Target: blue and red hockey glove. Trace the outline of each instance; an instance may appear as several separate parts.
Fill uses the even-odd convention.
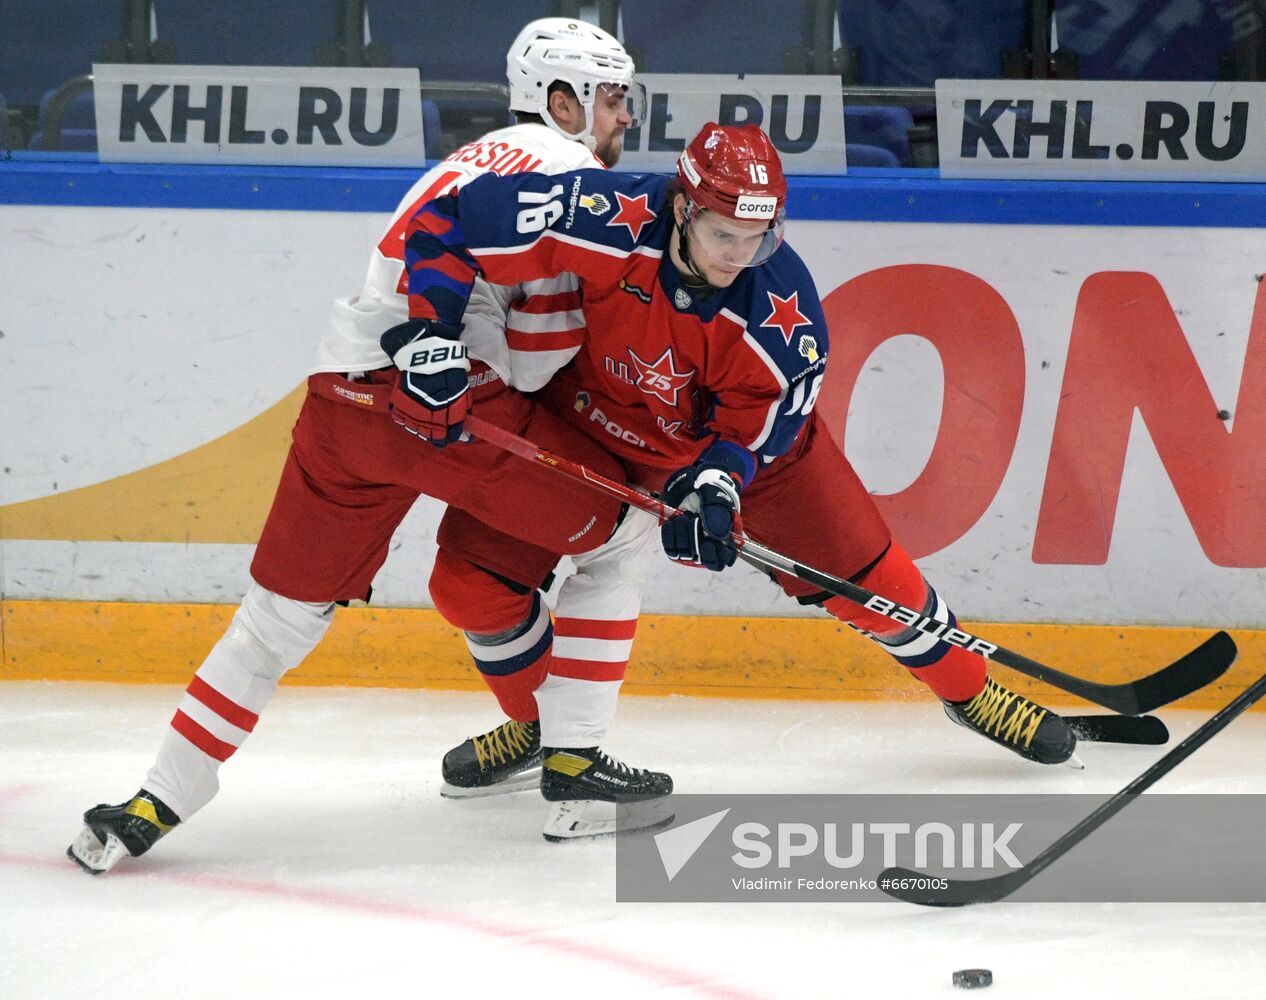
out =
[[[379,343],[401,373],[389,401],[390,415],[395,422],[411,433],[440,448],[462,439],[464,419],[470,408],[467,377],[470,366],[465,345],[459,339],[463,326],[446,324],[435,320],[417,319],[392,327],[381,336]]]

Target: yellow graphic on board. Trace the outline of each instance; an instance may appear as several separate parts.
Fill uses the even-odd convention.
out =
[[[32,500],[0,506],[0,539],[205,543],[255,543],[266,519],[289,445],[290,433],[307,390],[304,384],[254,419],[222,436],[172,459],[93,485]]]

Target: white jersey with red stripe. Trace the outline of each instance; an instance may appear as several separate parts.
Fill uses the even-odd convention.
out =
[[[457,189],[484,173],[507,175],[532,171],[547,173],[604,166],[583,143],[566,139],[543,124],[528,123],[497,130],[457,150],[422,176],[403,197],[371,257],[360,294],[335,300],[312,372],[359,372],[381,368],[391,363],[378,343],[382,332],[409,319],[404,263],[404,235],[408,222],[425,202]],[[583,340],[584,324],[577,278],[567,274],[510,286],[494,286],[479,278],[471,295],[462,338],[472,357],[489,364],[507,384],[526,392],[538,389],[575,356]]]

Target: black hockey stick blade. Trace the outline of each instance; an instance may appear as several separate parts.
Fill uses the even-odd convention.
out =
[[[1163,721],[1154,716],[1090,715],[1075,716],[1063,715],[1063,720],[1071,729],[1079,741],[1143,745],[1165,745],[1169,739],[1169,732]]]
[[[1167,774],[1266,694],[1266,675],[1264,675],[1146,770],[1022,867],[998,876],[973,880],[947,879],[945,889],[901,888],[901,879],[908,886],[926,885],[930,881],[926,874],[900,867],[886,869],[881,873],[879,883],[882,891],[895,898],[925,906],[954,907],[997,901],[1013,893],[1122,810],[1137,796]]]
[[[1232,637],[1226,631],[1218,631],[1192,650],[1155,673],[1133,681],[1116,684],[1102,684],[1074,677],[1001,649],[990,657],[997,662],[1125,715],[1145,714],[1188,695],[1220,678],[1236,660],[1238,650]]]

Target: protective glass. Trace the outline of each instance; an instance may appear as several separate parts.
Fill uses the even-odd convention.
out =
[[[622,84],[612,83],[603,83],[598,85],[597,94],[599,100],[606,101],[613,99],[622,99],[628,114],[632,120],[629,127],[638,128],[646,118],[647,99],[645,87],[639,83],[633,83],[626,86]]]
[[[764,229],[746,227],[715,212],[700,208],[688,201],[684,220],[692,251],[702,253],[717,263],[729,267],[755,267],[767,261],[779,247],[784,237],[785,211],[779,211],[772,225]]]

